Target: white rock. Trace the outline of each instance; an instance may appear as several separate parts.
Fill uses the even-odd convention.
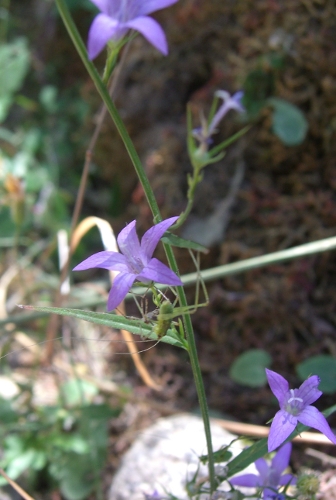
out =
[[[109,500],[145,500],[145,494],[153,494],[155,490],[160,496],[169,493],[174,495],[180,500],[185,500],[189,498],[185,489],[186,483],[191,480],[199,466],[199,477],[207,477],[207,467],[200,464],[198,457],[207,453],[203,423],[200,417],[188,415],[179,415],[171,417],[159,419],[150,427],[141,433],[124,457],[121,466],[114,479],[110,491]],[[225,430],[216,424],[212,424],[211,428],[213,443],[213,447],[215,451],[231,443],[236,436]],[[244,447],[242,442],[236,440],[229,449],[235,457]]]

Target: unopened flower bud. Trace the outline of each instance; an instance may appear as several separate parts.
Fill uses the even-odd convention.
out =
[[[298,477],[296,486],[299,493],[301,495],[307,498],[311,499],[313,494],[314,496],[319,490],[319,480],[317,476],[314,474],[310,473],[308,474],[302,474],[302,475]]]

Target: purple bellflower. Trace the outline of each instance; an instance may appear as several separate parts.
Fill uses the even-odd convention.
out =
[[[112,251],[104,251],[94,254],[76,266],[73,270],[76,271],[86,270],[92,268],[101,268],[113,271],[119,271],[119,274],[114,278],[113,285],[110,291],[108,299],[107,310],[110,311],[116,308],[122,301],[136,280],[144,283],[157,282],[168,285],[177,286],[182,285],[182,282],[176,274],[164,264],[157,259],[152,257],[154,251],[161,238],[167,230],[179,217],[172,217],[163,221],[152,227],[144,234],[140,243],[135,229],[136,221],[129,223],[119,234],[117,240],[121,253]]]
[[[284,486],[288,484],[294,485],[296,483],[296,479],[290,474],[282,474],[288,466],[292,447],[291,443],[287,443],[283,446],[282,446],[273,458],[270,465],[262,458],[255,461],[255,465],[259,474],[246,474],[230,479],[231,484],[239,486],[250,487],[263,488],[263,500],[279,500],[285,497],[280,493],[278,491],[279,486]]]
[[[179,0],[89,0],[96,5],[101,12],[95,17],[89,31],[88,40],[88,53],[91,60],[95,58],[103,49],[110,40],[117,41],[124,37],[129,30],[133,29],[140,32],[152,45],[165,55],[169,52],[165,35],[160,25],[152,18],[147,15],[151,13],[169,6],[177,2]]]
[[[231,96],[228,91],[223,90],[219,90],[214,94],[222,99],[223,99],[223,103],[218,109],[211,121],[209,125],[204,117],[202,120],[202,126],[193,130],[193,135],[200,143],[206,150],[212,142],[211,138],[217,131],[217,127],[220,122],[228,112],[232,109],[236,110],[237,112],[244,113],[245,109],[241,103],[244,95],[242,91],[237,92]]]
[[[287,380],[280,375],[273,371],[266,369],[266,374],[271,390],[279,401],[280,409],[276,414],[272,422],[268,439],[268,452],[272,451],[282,444],[295,428],[298,422],[318,430],[324,434],[329,440],[336,444],[336,438],[322,413],[315,407],[310,404],[314,402],[322,395],[322,391],[318,390],[318,386],[320,382],[320,378],[315,374],[304,381],[298,389],[290,389]]]
[[[208,133],[209,136],[213,135],[216,131],[216,128],[219,123],[224,117],[228,112],[229,110],[233,109],[241,113],[245,112],[245,108],[242,106],[241,102],[244,95],[242,91],[237,92],[232,96],[226,91],[222,90],[218,90],[215,94],[216,96],[222,98],[223,102],[214,116],[209,126]]]

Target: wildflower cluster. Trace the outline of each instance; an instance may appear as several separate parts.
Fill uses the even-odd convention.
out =
[[[212,149],[213,138],[220,122],[231,109],[241,114],[245,112],[243,105],[243,92],[238,92],[231,96],[227,91],[220,90],[215,93],[214,103],[208,119],[201,117],[201,127],[193,128],[190,113],[188,119],[188,149],[193,171],[188,180],[188,204],[185,210],[180,216],[167,219],[158,223],[145,232],[141,240],[137,237],[135,220],[128,224],[119,234],[117,240],[120,252],[105,251],[99,252],[89,257],[75,267],[73,271],[81,271],[93,268],[101,268],[117,273],[108,297],[107,306],[108,311],[112,311],[121,303],[136,281],[154,289],[156,283],[172,286],[182,286],[182,280],[167,266],[152,256],[160,240],[168,229],[182,224],[191,211],[196,186],[202,179],[204,167],[221,159],[229,141],[225,141]],[[284,500],[287,496],[287,488],[296,484],[296,478],[287,472],[292,446],[287,440],[299,422],[322,432],[332,443],[336,444],[336,437],[322,413],[312,405],[322,394],[318,387],[320,380],[317,375],[312,375],[296,389],[290,389],[287,380],[274,371],[266,369],[266,374],[271,390],[278,400],[280,407],[272,422],[268,439],[268,452],[278,450],[269,463],[263,458],[256,459],[255,464],[258,474],[243,474],[230,479],[231,486],[256,487],[264,500]],[[110,55],[120,41],[124,40],[130,30],[138,31],[158,50],[165,56],[168,52],[167,40],[161,27],[149,14],[174,4],[178,0],[90,0],[100,11],[93,21],[88,34],[88,55],[91,60],[98,56],[106,45]],[[202,409],[205,426],[208,426],[207,439],[208,448],[211,449],[210,427],[196,351],[194,347],[189,352],[192,363],[199,399],[203,402]],[[233,492],[214,492],[214,467],[212,473],[209,465],[212,499],[221,498]],[[155,491],[151,494],[144,495],[146,499],[164,499]],[[216,111],[219,98],[223,101]],[[311,488],[316,488],[315,482]]]

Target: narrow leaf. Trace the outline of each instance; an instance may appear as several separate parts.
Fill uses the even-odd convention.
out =
[[[209,251],[207,248],[197,243],[180,237],[170,233],[165,233],[165,234],[161,239],[162,242],[169,244],[176,247],[183,248],[188,248],[197,251],[205,253],[208,253]]]
[[[124,329],[130,332],[155,341],[157,337],[153,330],[153,326],[139,319],[135,318],[129,318],[110,313],[87,311],[76,309],[64,308],[28,306],[19,306],[24,309],[32,310],[59,315],[72,317],[93,323],[98,324],[117,329]],[[167,334],[159,340],[166,343],[180,347],[185,348],[181,342],[176,338],[176,334],[171,330],[168,330]]]

